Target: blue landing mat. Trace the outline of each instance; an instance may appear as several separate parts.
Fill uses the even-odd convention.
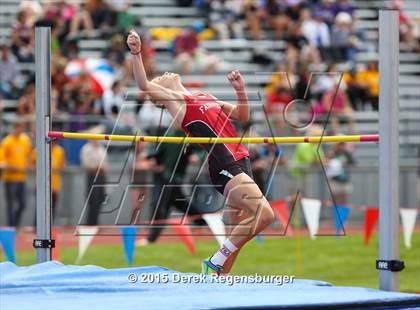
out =
[[[20,268],[11,262],[0,263],[0,310],[29,309],[35,310],[86,309],[90,310],[155,309],[202,309],[258,307],[263,309],[272,308],[292,309],[305,307],[312,309],[363,308],[375,306],[375,309],[390,309],[399,305],[399,309],[420,306],[420,295],[386,292],[373,289],[354,287],[337,287],[325,282],[310,280],[296,280],[292,283],[280,285],[273,283],[238,283],[231,285],[227,283],[215,283],[208,277],[204,283],[178,283],[181,276],[193,276],[192,280],[201,281],[199,275],[178,273],[162,267],[146,267],[115,269],[107,269],[93,265],[83,266],[64,265],[58,262],[49,262]],[[138,277],[138,283],[129,283],[128,276],[132,273]],[[147,283],[139,283],[146,279]]]

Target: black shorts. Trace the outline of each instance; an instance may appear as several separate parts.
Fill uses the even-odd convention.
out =
[[[240,160],[230,163],[225,166],[223,166],[214,161],[209,163],[209,171],[210,179],[212,183],[219,192],[223,195],[226,184],[235,176],[241,173],[245,173],[252,178],[253,178],[250,160],[246,157]]]

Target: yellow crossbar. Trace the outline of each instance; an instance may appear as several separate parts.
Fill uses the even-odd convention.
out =
[[[75,139],[98,140],[120,141],[137,142],[149,142],[172,143],[208,144],[221,143],[241,143],[246,144],[250,143],[255,144],[269,143],[274,144],[321,143],[358,142],[379,142],[379,135],[352,135],[330,136],[297,137],[246,137],[238,138],[202,137],[181,137],[159,136],[144,136],[122,135],[95,134],[83,133],[61,132],[50,131],[47,137],[59,139]]]

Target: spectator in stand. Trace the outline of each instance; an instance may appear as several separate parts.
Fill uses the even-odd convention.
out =
[[[275,132],[277,136],[282,136],[285,124],[283,117],[283,112],[285,107],[291,102],[293,98],[290,94],[290,87],[279,86],[267,97],[266,109],[270,122],[274,125],[276,132]]]
[[[138,16],[132,14],[131,5],[131,0],[105,0],[106,3],[111,12],[112,21],[111,25],[115,25],[119,29],[124,32],[126,32],[133,28],[139,21]]]
[[[378,63],[375,61],[370,61],[367,66],[367,70],[361,70],[357,75],[357,80],[361,82],[361,86],[365,88],[367,100],[371,105],[372,109],[378,111],[379,95],[379,78]]]
[[[349,0],[336,0],[334,4],[332,6],[332,11],[335,17],[336,16],[341,12],[344,12],[348,14],[353,18],[354,14],[354,7],[350,2]]]
[[[102,203],[105,201],[106,196],[104,184],[106,184],[106,175],[108,168],[106,161],[106,150],[100,143],[98,140],[89,140],[89,142],[84,145],[81,150],[80,157],[82,166],[86,171],[87,176],[86,189],[88,204],[86,223],[88,225],[98,225],[98,219]]]
[[[75,100],[75,104],[74,108],[71,112],[71,119],[69,123],[69,130],[72,132],[80,132],[85,130],[89,127],[86,121],[84,116],[88,114],[89,114],[86,107],[88,105],[90,105],[90,102],[86,103],[82,100],[83,96],[78,96]]]
[[[296,99],[300,99],[311,100],[312,98],[312,88],[310,84],[311,82],[311,72],[309,71],[307,66],[301,66],[300,71],[299,69],[297,80],[294,89],[294,96]]]
[[[242,10],[251,33],[252,39],[257,40],[261,39],[261,27],[262,21],[266,21],[268,26],[269,27],[274,30],[275,36],[277,39],[281,39],[287,31],[291,16],[292,18],[299,14],[299,0],[291,0],[287,7],[286,5],[276,0],[267,0],[263,1],[253,0],[244,0]]]
[[[20,77],[15,56],[11,54],[9,48],[5,45],[1,45],[0,50],[1,54],[0,55],[0,95],[6,99],[17,99],[20,93],[22,85],[22,81]]]
[[[294,3],[288,7],[288,13],[290,14],[286,14],[286,7],[280,4],[280,2],[276,0],[266,0],[264,4],[261,9],[262,14],[261,18],[265,19],[269,27],[274,30],[276,39],[282,39],[290,21],[290,16],[294,16],[293,12],[293,8],[295,7]]]
[[[96,84],[89,75],[89,74],[86,70],[82,70],[78,76],[72,82],[71,80],[71,84],[73,91],[73,93],[77,96],[87,96],[92,102],[96,100],[100,93],[101,92]],[[97,108],[95,113],[92,109],[93,114],[97,114],[101,111]]]
[[[349,98],[353,110],[361,110],[361,107],[366,103],[367,99],[367,94],[364,85],[363,81],[360,81],[358,74],[355,68],[352,68],[351,70],[343,74],[343,80],[347,86],[347,94]]]
[[[34,34],[33,27],[28,23],[27,18],[27,14],[23,11],[19,11],[16,16],[16,22],[12,26],[11,36],[12,44],[11,49],[13,53],[18,59],[21,62],[32,62],[34,59]]]
[[[310,99],[310,89],[307,84],[309,81],[309,74],[307,77],[299,75],[297,79],[294,73],[290,72],[285,64],[283,63],[278,65],[277,72],[273,73],[271,82],[266,89],[267,98],[266,109],[269,119],[275,130],[276,135],[285,135],[284,128],[290,128],[293,134],[299,134],[298,130],[292,126],[286,126],[286,121],[283,112],[287,105],[295,99]],[[305,115],[301,113],[301,108],[306,109],[311,106],[311,101],[303,101],[303,106],[301,105],[292,104],[287,111],[287,119],[288,123],[299,124],[299,119]],[[300,102],[299,100],[294,103]]]
[[[130,59],[127,59],[126,56],[127,48],[124,41],[124,37],[120,34],[115,34],[110,38],[111,43],[110,47],[105,50],[102,57],[106,59],[110,65],[114,69],[115,75],[115,79],[120,80],[123,85],[127,85],[132,79],[131,67]],[[147,48],[145,43],[144,47],[142,44],[142,56],[144,53],[143,49]],[[145,69],[149,71],[149,67],[145,65]]]
[[[21,216],[26,206],[26,192],[27,170],[29,168],[31,151],[32,148],[30,139],[24,131],[24,127],[23,123],[16,121],[13,126],[13,131],[2,140],[1,147],[3,154],[3,163],[4,167],[3,180],[5,185],[7,213],[7,225],[16,227],[20,225]]]
[[[141,130],[145,132],[149,135],[159,135],[164,134],[167,129],[171,126],[172,122],[171,116],[166,109],[162,109],[153,104],[149,101],[147,101],[141,105],[141,108],[138,113],[138,123]]]
[[[55,54],[62,52],[66,56],[71,51],[75,50],[74,42],[76,38],[81,34],[80,27],[83,26],[86,36],[90,37],[93,35],[91,21],[86,21],[89,17],[85,10],[80,9],[77,4],[68,4],[64,1],[60,1],[58,2],[52,2],[45,5],[44,11],[42,17],[37,20],[36,24],[51,27],[51,37],[52,53]]]
[[[310,46],[318,49],[323,59],[329,59],[328,50],[331,44],[330,31],[328,25],[324,22],[321,14],[317,13],[313,18],[310,10],[306,8],[302,10],[301,17],[302,27],[302,31],[305,37],[309,42]]]
[[[62,91],[58,94],[57,103],[57,110],[63,112],[70,112],[74,110],[76,105],[75,100],[75,96],[73,95],[72,88],[70,84],[65,84],[63,87]]]
[[[41,17],[43,13],[43,9],[41,5],[38,1],[34,0],[22,0],[19,6],[19,11],[24,11],[27,17],[27,23],[32,26],[34,25],[37,20]]]
[[[30,116],[35,114],[35,105],[36,101],[35,86],[35,82],[31,82],[26,84],[23,95],[19,98],[17,109],[17,114],[18,114],[22,116]]]
[[[243,38],[243,26],[241,21],[239,18],[240,10],[240,6],[237,5],[241,3],[233,0],[217,0],[209,2],[209,22],[212,28],[217,32],[220,39],[226,40],[232,37],[239,38]]]
[[[111,37],[110,42],[111,43],[110,47],[105,50],[103,54],[104,58],[105,58],[112,64],[123,64],[125,60],[125,57],[127,50],[126,46],[124,42],[124,37],[120,34],[116,34]]]
[[[310,45],[309,42],[302,32],[302,27],[300,23],[295,24],[289,26],[290,30],[285,37],[285,41],[287,42],[286,53],[287,63],[288,67],[291,71],[296,72],[299,63],[307,64],[310,63],[319,66],[321,61],[320,57],[319,52],[315,47]]]
[[[104,92],[102,99],[103,106],[103,110],[105,115],[110,116],[112,113],[112,108],[116,106],[118,110],[121,110],[125,100],[124,99],[124,89],[123,89],[121,81],[116,80],[113,84],[112,87]]]
[[[341,72],[337,72],[336,66],[333,62],[327,66],[327,67],[324,73],[318,73],[313,76],[314,79],[313,84],[311,87],[312,94],[318,99],[320,99],[324,93],[334,87],[338,87],[338,84],[340,80]]]
[[[355,164],[355,160],[352,153],[346,142],[341,142],[336,144],[328,151],[326,156],[327,160],[326,169],[326,174],[329,180],[331,191],[336,203],[345,206],[348,200],[348,196],[352,193],[353,187],[350,178],[350,174],[349,167]]]
[[[197,24],[189,28],[176,37],[174,41],[174,51],[175,61],[176,65],[180,67],[183,74],[189,74],[191,71],[196,69],[200,71],[204,74],[210,74],[215,72],[219,63],[219,59],[215,56],[208,53],[204,50],[199,48],[199,42],[198,33],[200,30],[201,26]]]
[[[53,56],[51,63],[51,106],[53,114],[66,111],[66,106],[71,102],[65,102],[64,101],[65,105],[63,105],[63,99],[62,101],[63,92],[65,87],[70,84],[70,79],[65,73],[65,69],[67,64],[67,60],[64,56],[60,56],[58,52],[57,54]]]
[[[313,15],[322,18],[323,21],[329,26],[333,25],[335,15],[334,6],[334,1],[332,0],[320,0],[319,2],[314,5],[312,11],[313,11]]]
[[[62,0],[57,3],[57,14],[62,17],[66,25],[66,28],[69,28],[70,32],[69,33],[69,39],[76,37],[79,33],[81,25],[85,31],[85,35],[88,37],[93,37],[93,31],[94,25],[87,11],[83,9],[81,9],[79,5],[74,3],[70,4],[63,0]]]
[[[78,43],[76,39],[68,39],[70,40],[66,40],[64,45],[62,46],[61,47],[62,54],[68,59],[68,61],[74,60],[79,58],[79,50]]]
[[[285,11],[286,15],[289,19],[288,23],[289,22],[291,22],[296,23],[300,21],[301,17],[302,11],[305,7],[306,6],[303,0],[287,0],[286,2],[286,7],[287,6]]]
[[[325,92],[321,98],[320,102],[315,106],[314,110],[317,115],[321,115],[326,116],[331,110],[330,119],[332,134],[337,134],[341,132],[339,124],[340,120],[346,121],[348,124],[350,133],[355,133],[355,126],[353,116],[353,109],[352,109],[345,90],[344,83],[341,83],[338,87],[334,85],[334,86]]]
[[[249,28],[251,35],[252,40],[257,40],[261,39],[261,19],[262,13],[259,7],[259,3],[258,0],[244,0],[243,2],[243,6],[242,10],[246,20],[248,28]]]
[[[199,43],[199,39],[196,32],[194,28],[191,27],[185,31],[181,34],[176,37],[174,41],[174,51],[175,61],[181,68],[182,74],[189,74],[191,70],[191,64],[195,62],[195,54],[198,48]]]
[[[288,89],[292,89],[295,87],[296,81],[295,74],[288,68],[286,63],[283,62],[278,64],[275,70],[272,74],[272,76],[270,82],[267,86],[265,90],[266,90],[267,97],[268,96],[274,92],[278,87],[283,87]]]
[[[72,115],[72,120],[69,125],[71,131],[75,132],[84,130],[88,127],[85,121],[83,116],[86,115],[100,114],[101,110],[101,105],[96,92],[94,84],[86,72],[82,72],[76,79],[72,81],[72,95],[74,99],[74,108],[70,111]]]
[[[351,15],[345,12],[339,12],[335,19],[335,22],[331,30],[331,50],[334,61],[349,61],[353,62],[355,58],[357,43],[357,37],[352,28],[352,19]]]
[[[115,24],[115,19],[116,13],[111,6],[109,6],[105,0],[87,0],[85,5],[86,9],[89,14],[95,29],[99,29],[104,32],[110,32]]]
[[[419,38],[419,34],[415,35],[413,30],[417,25],[418,30],[420,23],[418,16],[417,18],[417,22],[413,24],[409,19],[406,14],[403,7],[403,2],[400,0],[394,0],[391,4],[391,8],[399,10],[400,14],[399,20],[400,22],[400,36],[402,41],[406,44],[408,49],[410,50],[419,52],[420,50]]]
[[[66,73],[65,75],[65,69],[67,65],[67,60],[66,58],[61,56],[56,55],[52,57],[51,68],[51,85],[53,89],[57,91],[58,95],[60,96],[62,91],[65,86],[66,85],[70,83],[70,79]]]

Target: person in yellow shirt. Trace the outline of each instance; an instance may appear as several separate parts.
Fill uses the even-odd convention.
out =
[[[374,61],[368,63],[367,69],[359,72],[357,75],[357,79],[362,86],[366,89],[367,97],[373,109],[377,111],[378,110],[379,94],[379,78],[378,63]]]
[[[26,192],[27,170],[29,168],[31,149],[31,141],[27,134],[24,131],[24,125],[17,121],[14,125],[12,133],[6,136],[1,143],[1,147],[3,155],[4,169],[3,176],[2,176],[5,186],[6,195],[7,215],[8,225],[18,227],[20,222],[22,213],[26,207]]]
[[[66,161],[65,152],[63,148],[54,140],[51,146],[51,168],[52,170],[51,183],[52,201],[51,199],[52,211],[52,215],[53,219],[55,218],[59,196],[59,194],[62,188],[62,178],[61,174],[62,170],[66,167]],[[36,164],[36,149],[33,149],[32,154],[32,161],[34,168]]]
[[[55,214],[56,207],[58,200],[59,194],[62,188],[62,182],[61,171],[65,168],[66,164],[65,152],[63,148],[55,141],[52,144],[51,154],[52,178],[51,184],[52,190],[52,197],[53,217]]]
[[[359,81],[365,86],[367,94],[368,100],[372,106],[372,108],[376,111],[378,110],[379,98],[379,79],[378,62],[374,61],[369,62],[366,70],[359,72],[358,77]]]
[[[343,80],[347,88],[346,91],[352,107],[354,111],[362,110],[367,101],[367,95],[366,90],[363,84],[359,79],[360,78],[356,68],[353,68],[347,72],[343,73]]]
[[[379,77],[378,66],[377,62],[373,61],[369,62],[367,68],[357,72],[356,72],[355,68],[349,72],[347,72],[343,75],[343,79],[346,83],[347,87],[347,92],[350,99],[353,107],[355,110],[359,110],[359,105],[361,104],[364,106],[369,103],[371,104],[373,110],[378,110],[379,92]]]

